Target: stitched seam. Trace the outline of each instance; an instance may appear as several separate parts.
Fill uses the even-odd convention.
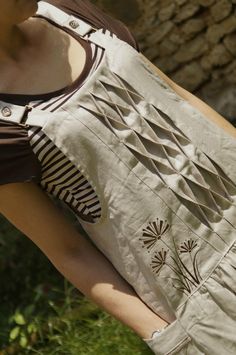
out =
[[[184,339],[180,342],[173,348],[164,355],[171,355],[178,350],[179,350],[185,345],[191,341],[191,339],[192,338],[188,337]]]

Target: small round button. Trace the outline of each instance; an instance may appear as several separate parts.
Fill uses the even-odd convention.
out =
[[[79,27],[79,22],[75,20],[73,20],[69,22],[70,27],[72,27],[73,29],[77,29],[75,28]]]
[[[3,107],[1,111],[2,115],[5,117],[11,116],[12,112],[10,108],[6,106],[7,107]]]

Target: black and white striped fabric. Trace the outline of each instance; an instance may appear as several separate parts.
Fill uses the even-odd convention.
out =
[[[49,194],[58,198],[71,208],[74,213],[84,220],[94,223],[101,217],[101,208],[99,200],[93,188],[82,174],[54,144],[44,133],[40,127],[30,126],[27,127],[30,144],[34,153],[40,162],[42,171],[42,176],[40,182],[41,187]],[[89,78],[92,73],[96,70],[100,63],[104,54],[104,49],[90,42],[92,53],[92,66],[86,78],[78,87],[68,94],[62,94],[45,101],[31,101],[30,105],[37,108],[51,112],[57,111],[63,103],[70,99]],[[103,32],[111,36],[117,36],[106,29],[102,29]],[[89,38],[89,34],[85,37]]]

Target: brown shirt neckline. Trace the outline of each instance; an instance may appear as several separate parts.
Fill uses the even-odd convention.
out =
[[[89,72],[91,67],[92,57],[92,52],[90,43],[73,32],[66,28],[63,28],[56,23],[46,17],[39,15],[35,15],[31,17],[43,18],[53,25],[65,31],[77,40],[78,40],[85,50],[86,56],[85,64],[80,74],[73,83],[58,90],[46,93],[40,94],[18,94],[4,93],[0,93],[0,100],[8,102],[11,102],[24,105],[31,101],[38,100],[45,100],[50,99],[50,97],[58,96],[62,94],[67,94],[73,92],[73,90],[79,87],[83,82],[87,76]]]

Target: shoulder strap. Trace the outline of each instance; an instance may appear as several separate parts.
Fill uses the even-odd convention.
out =
[[[36,13],[37,14],[31,17],[46,17],[59,25],[63,27],[65,27],[73,31],[77,34],[83,37],[93,30],[93,31],[97,31],[97,28],[95,28],[91,25],[81,19],[78,18],[72,15],[67,14],[66,12],[60,9],[55,6],[44,1],[40,1],[39,3],[38,1],[38,9]]]
[[[25,126],[25,119],[27,116],[27,120],[26,124],[32,125],[40,127],[43,127],[46,122],[50,117],[51,119],[53,115],[56,115],[56,113],[44,111],[36,108],[34,108],[28,105],[24,106],[22,106],[10,103],[7,103],[3,101],[0,101],[0,120],[9,121],[14,123],[18,123],[20,125]]]

